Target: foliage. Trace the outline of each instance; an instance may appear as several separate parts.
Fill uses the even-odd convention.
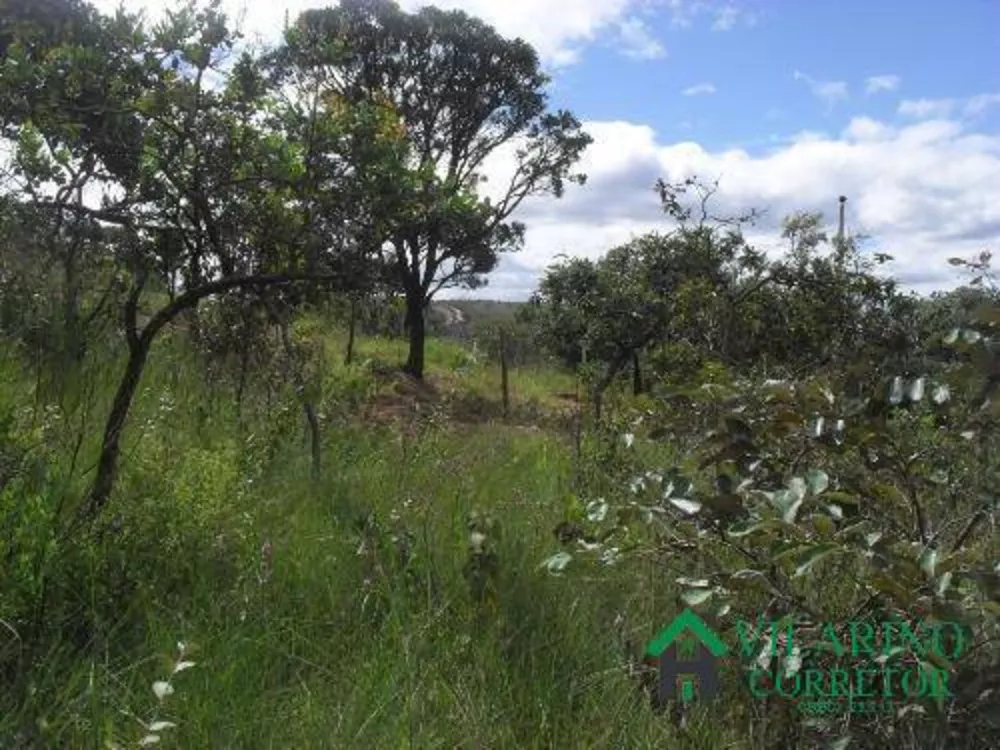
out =
[[[673,398],[631,419],[628,444],[690,436],[688,461],[672,466],[620,466],[615,472],[621,485],[607,511],[578,518],[591,555],[630,547],[637,567],[644,550],[661,558],[684,558],[681,600],[702,612],[721,629],[732,630],[735,619],[794,622],[802,651],[772,666],[775,679],[801,670],[860,667],[857,652],[839,660],[821,649],[829,634],[821,624],[839,623],[838,637],[849,643],[848,623],[945,621],[960,624],[966,640],[955,660],[903,651],[868,667],[944,669],[955,692],[943,701],[911,697],[881,717],[849,715],[849,706],[824,718],[775,723],[766,742],[795,744],[851,736],[859,746],[881,747],[892,737],[910,734],[966,747],[986,746],[1000,721],[995,700],[996,649],[1000,588],[995,528],[999,511],[996,494],[1000,403],[993,389],[983,401],[983,366],[992,360],[988,342],[995,341],[997,308],[985,307],[967,325],[985,326],[985,335],[971,328],[952,343],[985,356],[942,369],[935,378],[890,376],[883,384],[884,392],[859,399],[844,391],[844,377],[696,387],[675,391]],[[747,668],[769,647],[765,633],[743,666]],[[768,710],[781,713],[781,699]]]
[[[540,70],[536,52],[521,40],[507,41],[486,24],[460,11],[443,11],[430,6],[410,15],[390,0],[345,0],[335,8],[304,12],[287,33],[286,46],[278,54],[304,74],[327,97],[351,104],[374,102],[392,112],[405,139],[405,164],[386,187],[375,211],[386,223],[385,265],[392,268],[398,291],[405,293],[411,345],[407,368],[417,378],[423,377],[424,311],[436,292],[451,285],[478,287],[497,261],[497,253],[519,249],[525,227],[508,219],[528,196],[545,193],[561,196],[566,184],[584,180],[570,171],[590,141],[570,112],[546,112],[545,75]],[[516,165],[507,190],[495,202],[478,194],[483,161],[496,150],[516,145]]]

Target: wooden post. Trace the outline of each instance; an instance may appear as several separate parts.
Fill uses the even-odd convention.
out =
[[[509,396],[509,382],[506,337],[506,331],[504,327],[499,328],[499,339],[501,374],[501,379],[503,406],[503,415],[506,420],[509,416],[510,401]]]

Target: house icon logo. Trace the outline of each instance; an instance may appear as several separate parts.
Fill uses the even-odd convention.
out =
[[[718,659],[728,654],[728,648],[713,630],[693,611],[686,609],[661,631],[646,647],[644,663],[658,671],[658,701],[661,705],[669,700],[677,700],[687,704],[697,697],[703,700],[716,696],[719,686]]]

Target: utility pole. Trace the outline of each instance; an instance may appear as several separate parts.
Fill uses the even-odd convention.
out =
[[[845,236],[845,212],[847,197],[842,195],[839,198],[839,213],[838,236],[838,240],[841,245],[844,242]]]

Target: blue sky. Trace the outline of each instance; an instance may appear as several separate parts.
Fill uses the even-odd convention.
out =
[[[589,177],[585,187],[571,187],[563,199],[537,198],[523,203],[516,217],[528,226],[525,250],[505,258],[478,297],[525,300],[552,259],[562,253],[595,257],[647,230],[669,230],[651,189],[657,178],[676,180],[693,175],[721,182],[715,205],[719,215],[754,208],[767,210],[766,219],[747,235],[761,249],[776,255],[784,250],[777,231],[781,218],[794,210],[823,210],[832,223],[840,193],[848,196],[848,229],[871,237],[866,247],[895,256],[890,270],[906,287],[922,292],[956,286],[962,279],[946,258],[1000,248],[1000,0],[957,0],[953,3],[910,0],[520,0],[398,0],[407,11],[429,4],[476,14],[508,37],[520,36],[535,46],[552,77],[551,102],[575,112],[595,139],[579,166]],[[249,35],[275,42],[286,12],[293,18],[304,9],[329,5],[329,0],[222,0]],[[486,165],[487,193],[513,169],[512,150],[498,152]],[[129,9],[145,8],[153,18],[163,10],[165,0],[124,0]],[[96,6],[111,10],[119,0],[96,0]]]
[[[708,148],[742,147],[756,153],[773,145],[770,139],[793,131],[842,129],[853,115],[864,114],[881,120],[902,121],[896,110],[901,100],[965,98],[1000,88],[1000,1],[962,0],[953,6],[926,0],[840,0],[832,3],[807,0],[760,1],[721,5],[722,11],[696,14],[687,27],[678,26],[668,7],[655,7],[639,16],[649,37],[663,47],[663,56],[632,60],[613,33],[584,52],[577,64],[557,69],[553,102],[570,108],[586,119],[653,123],[664,137],[686,139],[693,135]],[[1000,125],[1000,105],[985,114],[980,126],[996,131]],[[722,30],[718,13],[732,19],[732,25]],[[714,93],[695,93],[714,86]]]

